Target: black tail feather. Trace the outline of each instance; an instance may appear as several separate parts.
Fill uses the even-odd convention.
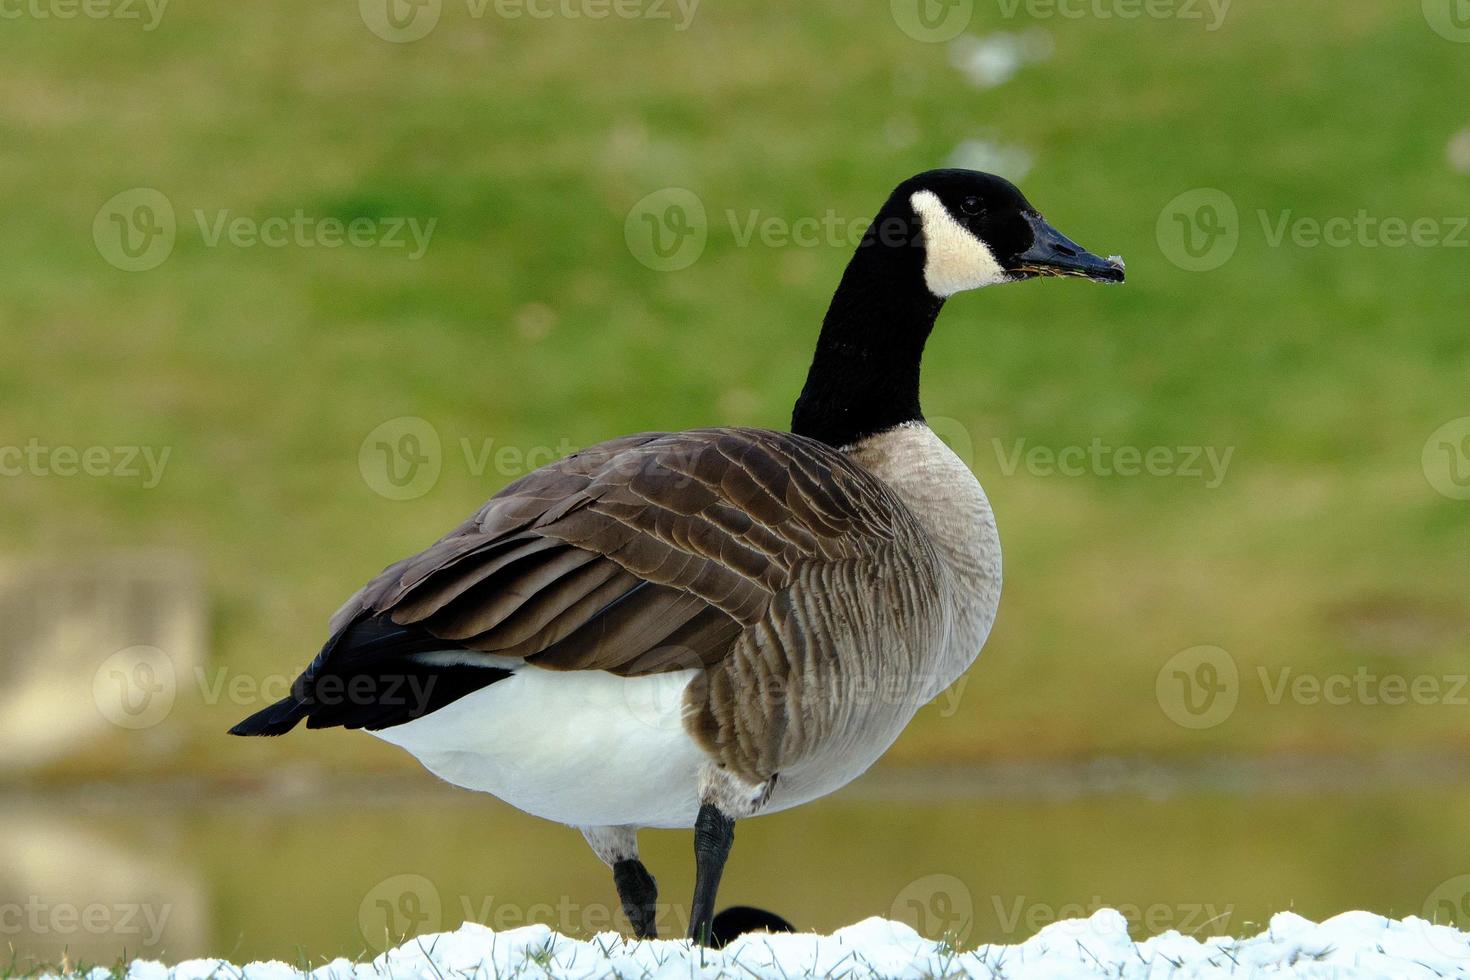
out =
[[[229,734],[236,736],[279,736],[291,731],[307,714],[307,707],[293,697],[289,696],[269,707],[251,716],[230,729]]]
[[[340,727],[375,731],[406,723],[432,713],[477,690],[509,676],[511,672],[505,669],[460,665],[429,665],[401,660],[344,678],[337,675],[321,675],[316,680],[316,690],[306,708],[307,726],[311,729]]]
[[[458,649],[458,644],[434,636],[421,628],[399,626],[383,615],[360,619],[328,642],[311,666],[293,683],[291,695],[236,725],[229,734],[243,736],[275,736],[287,733],[305,719],[309,729],[340,727],[375,731],[399,725],[431,713],[511,674],[509,670],[472,664],[427,664],[415,659],[422,654]]]

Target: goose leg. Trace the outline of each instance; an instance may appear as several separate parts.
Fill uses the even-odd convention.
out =
[[[655,880],[638,858],[617,861],[613,866],[614,881],[620,898],[623,910],[634,930],[635,937],[641,939],[657,939],[656,914],[657,892]]]
[[[629,826],[581,827],[584,836],[599,858],[612,869],[614,881],[623,910],[633,928],[635,936],[640,939],[656,939],[657,890],[656,882],[639,858],[636,838],[637,828]]]
[[[732,774],[722,765],[710,764],[701,773],[699,798],[701,802],[694,825],[694,844],[696,863],[696,882],[691,910],[689,938],[702,946],[712,946],[714,909],[721,877],[733,843],[736,820],[755,815],[768,804],[780,774],[773,774],[761,783],[750,783]]]
[[[695,823],[694,842],[696,865],[696,880],[691,913],[689,938],[703,946],[709,946],[711,941],[711,927],[719,884],[734,838],[735,819],[725,813],[715,803],[704,803],[700,809]]]

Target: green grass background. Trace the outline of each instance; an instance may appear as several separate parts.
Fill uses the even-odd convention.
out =
[[[1008,566],[999,622],[952,715],[926,708],[890,758],[914,763],[1096,755],[1466,753],[1466,706],[1270,704],[1255,671],[1464,676],[1470,625],[1470,504],[1434,492],[1419,461],[1431,431],[1470,412],[1469,248],[1269,247],[1256,215],[1441,217],[1470,214],[1470,178],[1447,165],[1447,140],[1470,123],[1470,48],[1434,34],[1416,4],[1235,2],[1218,32],[1197,21],[1003,17],[992,0],[976,0],[970,33],[1040,26],[1055,38],[1055,55],[990,91],[971,87],[938,44],[919,43],[897,27],[886,3],[704,2],[684,32],[665,21],[470,18],[456,1],[424,40],[392,45],[369,33],[351,2],[174,0],[153,32],[131,22],[21,18],[2,25],[0,179],[0,444],[172,446],[168,472],[156,490],[122,479],[5,478],[0,548],[18,557],[137,547],[178,549],[201,563],[211,599],[211,667],[253,677],[292,672],[315,653],[329,613],[369,575],[436,537],[517,473],[468,473],[457,441],[521,447],[580,445],[630,431],[726,423],[784,427],[847,247],[740,247],[723,215],[864,217],[908,174],[943,164],[960,141],[989,133],[1036,156],[1022,187],[1059,228],[1089,247],[1129,259],[1125,289],[1051,281],[960,296],[944,312],[924,370],[925,409],[962,425],[999,519]],[[66,762],[58,772],[253,771],[289,756],[371,767],[409,764],[373,740],[333,733],[261,746],[220,737],[252,704],[203,704],[195,691],[167,723],[180,738],[164,757],[136,753],[125,732]],[[207,248],[189,217],[195,207],[241,214],[436,218],[429,252],[417,263],[386,249]],[[994,445],[1085,446],[1095,437],[1110,445],[1234,447],[1226,480],[1006,474]],[[429,419],[446,443],[445,472],[432,492],[407,503],[376,496],[358,473],[358,446],[379,422],[406,414]],[[92,243],[92,219],[106,199],[136,185],[163,191],[181,217],[177,247],[158,269],[129,274],[107,265]],[[1158,707],[1154,678],[1173,653],[1203,643],[1228,649],[1243,673],[1239,706],[1225,723],[1201,732],[1178,727]],[[693,189],[711,216],[708,247],[689,269],[658,273],[636,262],[624,242],[624,216],[642,196],[669,185]],[[1243,230],[1235,257],[1213,272],[1184,272],[1161,253],[1154,225],[1169,200],[1195,187],[1221,188],[1239,205]]]

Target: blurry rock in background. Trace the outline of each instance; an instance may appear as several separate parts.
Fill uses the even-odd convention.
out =
[[[1470,174],[1470,126],[1452,136],[1447,146],[1447,158],[1452,169],[1459,173]]]
[[[171,854],[178,843],[170,839],[140,840],[110,834],[110,822],[84,814],[62,814],[46,805],[37,806],[0,807],[0,902],[8,910],[3,935],[8,945],[25,953],[18,967],[29,968],[31,963],[112,966],[123,953],[150,958],[168,958],[171,952],[207,949],[211,938],[209,890],[199,871]],[[158,838],[167,834],[167,827],[159,826]]]
[[[952,65],[964,75],[972,85],[984,89],[994,88],[1006,82],[1026,64],[1046,61],[1053,55],[1055,46],[1051,35],[1043,29],[1033,28],[1019,32],[997,32],[983,36],[963,35],[952,41],[949,47],[949,58]]]
[[[193,563],[169,553],[127,553],[72,559],[7,560],[0,563],[0,659],[7,667],[7,682],[0,694],[0,777],[59,760],[108,734],[125,733],[134,740],[129,750],[165,755],[171,749],[166,720],[172,712],[179,689],[205,661],[207,604]]]

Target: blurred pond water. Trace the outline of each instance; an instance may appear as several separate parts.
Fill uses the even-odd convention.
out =
[[[838,796],[798,810],[742,823],[721,894],[722,904],[755,904],[776,910],[803,927],[827,930],[875,914],[906,920],[930,936],[952,935],[964,945],[1020,941],[1051,921],[1113,905],[1129,916],[1135,938],[1171,929],[1201,935],[1253,932],[1275,911],[1290,909],[1314,918],[1357,907],[1396,916],[1430,914],[1465,925],[1470,866],[1463,830],[1470,818],[1470,782],[1462,772],[1388,763],[1373,772],[1307,761],[1242,771],[1228,767],[1174,772],[1113,765],[912,774],[879,771]],[[540,921],[576,936],[623,928],[610,877],[573,830],[539,821],[497,802],[431,783],[395,778],[380,783],[325,784],[309,778],[271,788],[185,786],[0,795],[0,939],[19,961],[114,963],[122,953],[170,961],[203,956],[309,962],[373,954],[390,939],[442,930],[473,919],[502,929]],[[645,831],[642,851],[663,892],[662,934],[679,935],[692,882],[690,834]]]

